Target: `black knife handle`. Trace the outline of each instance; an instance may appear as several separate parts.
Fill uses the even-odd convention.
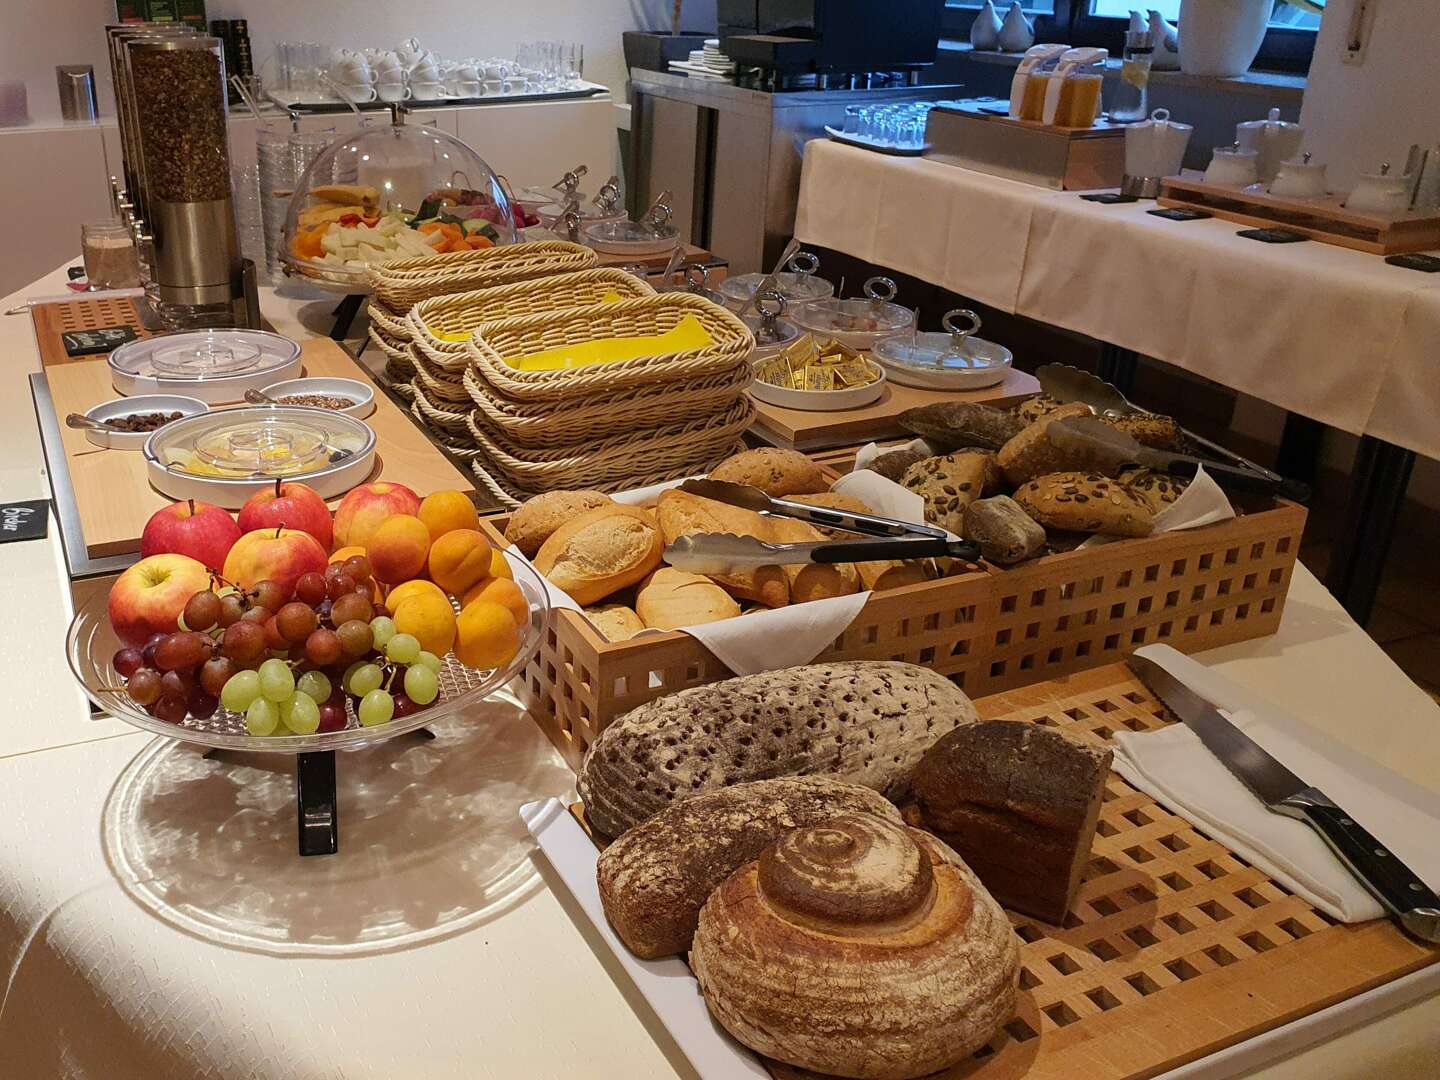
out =
[[[1236,489],[1274,494],[1282,484],[1264,474],[1247,469],[1218,462],[1177,455],[1166,463],[1166,470],[1172,475],[1193,479],[1199,466],[1203,465],[1212,478],[1223,486],[1227,485]]]
[[[1392,852],[1321,792],[1313,787],[1305,789],[1277,804],[1277,811],[1306,822],[1314,828],[1363,885],[1414,935],[1430,943],[1440,943],[1440,898]]]
[[[818,563],[840,563],[882,560],[903,560],[936,557],[948,557],[972,561],[980,558],[978,545],[968,541],[951,541],[940,539],[919,538],[869,541],[839,541],[818,545],[812,550],[811,561]]]

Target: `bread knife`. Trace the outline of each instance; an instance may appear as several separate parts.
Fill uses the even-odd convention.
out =
[[[1355,877],[1412,936],[1429,943],[1440,943],[1440,897],[1381,843],[1318,789],[1307,784],[1226,719],[1217,709],[1152,660],[1132,654],[1126,661],[1143,684],[1188,726],[1204,744],[1270,811],[1300,820],[1316,831]]]
[[[772,565],[825,564],[946,557],[973,561],[979,558],[979,546],[969,541],[954,541],[929,537],[811,542],[791,544],[770,544],[756,538],[729,534],[702,533],[679,537],[664,549],[664,561],[677,569],[698,574],[720,574]]]
[[[704,498],[757,512],[798,519],[820,527],[838,529],[871,536],[896,538],[917,536],[944,540],[948,534],[940,528],[870,514],[815,506],[771,497],[757,486],[705,479],[689,479],[680,485],[679,490]]]

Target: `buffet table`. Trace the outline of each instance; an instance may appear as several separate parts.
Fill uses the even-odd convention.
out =
[[[1440,388],[1433,347],[1440,334],[1440,279],[1393,266],[1372,255],[1326,244],[1268,245],[1236,236],[1237,225],[1218,218],[1178,223],[1151,215],[1153,201],[1108,205],[926,159],[890,157],[818,139],[807,144],[796,237],[922,278],[991,306],[1084,334],[1119,349],[1160,359],[1323,424],[1364,437],[1347,534],[1367,530],[1372,542],[1357,539],[1354,549],[1370,565],[1383,557],[1384,523],[1403,495],[1412,453],[1440,459]],[[1362,621],[1366,580],[1341,580],[1332,574],[1331,584]]]
[[[435,742],[406,739],[350,755],[341,776],[348,838],[335,859],[296,858],[288,766],[214,756],[91,715],[62,658],[71,605],[54,522],[47,539],[0,545],[0,571],[10,590],[0,623],[18,701],[0,724],[0,781],[10,796],[0,838],[0,963],[10,976],[0,1009],[0,1076],[429,1077],[641,1077],[694,1074],[533,848],[514,812],[527,800],[569,793],[575,778],[533,723],[505,699],[485,704],[466,725],[439,725]],[[1205,653],[1203,660],[1353,749],[1432,789],[1440,789],[1440,708],[1404,677],[1303,567],[1297,567],[1279,634]],[[1433,1076],[1440,1016],[1440,969],[1434,966],[1371,994],[1171,1074],[1292,1077]],[[38,365],[27,316],[0,317],[0,343],[9,358],[0,408],[10,450],[0,470],[5,501],[48,498],[49,489],[25,379]],[[335,301],[265,294],[261,307],[280,333],[313,334]],[[0,305],[61,291],[59,271]]]

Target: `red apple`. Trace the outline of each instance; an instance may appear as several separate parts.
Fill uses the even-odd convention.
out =
[[[118,636],[129,645],[141,646],[153,633],[174,633],[178,628],[178,619],[190,598],[197,592],[207,590],[210,585],[210,573],[202,562],[185,554],[163,553],[145,558],[128,568],[112,585],[108,599],[109,619]]]
[[[221,568],[231,547],[243,531],[225,510],[217,506],[192,499],[184,502],[177,502],[154,513],[147,522],[140,541],[140,553],[143,558],[161,554],[179,554],[188,556],[213,569]]]
[[[330,512],[324,501],[315,490],[299,482],[284,482],[277,478],[273,489],[258,492],[247,501],[238,514],[239,529],[244,532],[283,527],[302,531],[312,535],[328,554],[332,544],[332,522]]]
[[[296,582],[303,574],[313,571],[323,574],[328,562],[326,550],[308,533],[295,529],[276,528],[245,533],[235,543],[225,561],[223,576],[227,581],[247,591],[267,578],[280,584],[287,598],[292,594]]]
[[[339,547],[355,546],[364,548],[375,530],[384,519],[396,514],[417,516],[421,501],[414,491],[399,483],[377,482],[358,486],[347,493],[336,509],[334,523],[334,540]]]

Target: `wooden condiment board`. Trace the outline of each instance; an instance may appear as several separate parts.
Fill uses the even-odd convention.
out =
[[[1338,924],[1112,772],[1107,783],[1098,830],[1077,900],[1059,928],[1010,912],[1010,921],[1021,941],[1020,991],[1015,1015],[985,1047],[960,1064],[934,1076],[955,1080],[1138,1080],[1177,1068],[1440,961],[1440,949],[1417,944],[1386,919],[1351,926]],[[1171,722],[1164,709],[1121,663],[976,700],[980,716],[1038,722],[1090,740],[1108,741],[1116,731],[1152,731]],[[775,1080],[813,1080],[817,1074],[765,1060]]]
[[[1254,228],[1281,228],[1306,235],[1318,241],[1383,255],[1422,251],[1440,247],[1440,213],[1407,211],[1391,214],[1367,213],[1344,208],[1342,195],[1311,199],[1290,198],[1249,190],[1174,177],[1163,180],[1159,206],[1195,209]]]
[[[67,354],[61,334],[110,327],[130,327],[142,339],[157,333],[145,328],[133,296],[88,296],[79,293],[72,299],[31,305],[30,312],[42,366],[48,369],[53,365],[82,363],[96,359],[95,355],[72,357]]]
[[[881,397],[871,404],[855,409],[827,412],[787,409],[754,399],[756,418],[748,432],[754,438],[769,445],[806,451],[824,449],[904,436],[905,432],[898,424],[898,414],[908,409],[946,401],[972,402],[1004,407],[1041,392],[1037,380],[1028,374],[1011,368],[1004,381],[992,387],[968,392],[936,391],[907,387],[888,381]]]
[[[137,450],[105,449],[90,442],[82,431],[64,427],[63,417],[119,396],[111,383],[104,356],[84,362],[50,366],[45,372],[64,447],[64,462],[50,462],[50,469],[66,468],[77,509],[87,557],[91,559],[137,553],[142,529],[152,513],[174,501],[149,486],[143,454]],[[422,494],[441,489],[474,492],[473,478],[456,468],[389,397],[376,387],[374,412],[364,420],[377,435],[376,467],[367,481],[385,480],[402,483]],[[337,343],[323,337],[302,342],[303,375],[351,378],[375,386],[371,377]]]

